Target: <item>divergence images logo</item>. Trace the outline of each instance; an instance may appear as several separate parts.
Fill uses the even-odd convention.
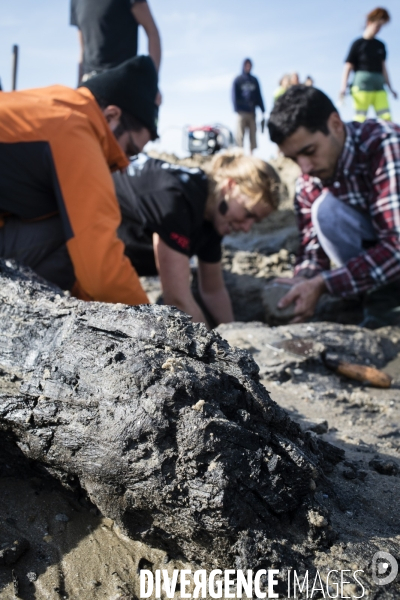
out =
[[[386,585],[394,581],[398,573],[398,564],[396,560],[389,552],[379,551],[374,554],[372,562],[372,577],[374,582],[379,585]]]

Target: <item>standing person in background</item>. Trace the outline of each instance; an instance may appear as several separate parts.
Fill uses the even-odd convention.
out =
[[[299,76],[297,72],[293,72],[290,76],[289,81],[289,87],[295,85],[299,85],[300,81]]]
[[[366,27],[362,37],[354,41],[347,56],[344,68],[340,96],[343,100],[346,93],[348,79],[351,71],[355,72],[351,88],[351,94],[353,98],[355,113],[354,121],[365,122],[370,105],[374,107],[377,117],[390,121],[391,117],[387,93],[384,87],[385,83],[395,99],[398,95],[391,86],[386,65],[386,49],[384,43],[375,38],[382,26],[390,21],[390,15],[386,9],[377,7],[367,15]]]
[[[284,74],[279,81],[279,86],[274,92],[273,96],[274,102],[275,102],[277,98],[284,94],[289,87],[290,83],[290,77],[288,74]]]
[[[304,82],[304,85],[309,86],[314,86],[314,80],[311,76],[307,76]]]
[[[257,78],[250,74],[252,67],[251,59],[246,58],[243,64],[242,74],[235,78],[232,89],[232,98],[235,112],[238,112],[238,118],[236,142],[239,147],[243,147],[243,141],[246,129],[249,129],[250,147],[250,155],[253,151],[257,147],[256,136],[256,107],[260,108],[263,114],[262,118],[264,118],[265,109],[258,80]]]
[[[158,72],[161,60],[161,45],[159,33],[148,4],[146,0],[71,0],[71,25],[78,27],[81,52],[79,67],[79,82],[88,80],[93,76],[116,66],[137,55],[138,47],[138,26],[140,25],[144,28],[148,38],[148,52],[154,63]]]

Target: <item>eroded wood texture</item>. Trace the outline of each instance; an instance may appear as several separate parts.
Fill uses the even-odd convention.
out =
[[[0,429],[3,440],[3,461],[22,453],[26,459],[44,467],[68,486],[84,488],[104,515],[115,520],[129,536],[206,566],[254,568],[263,563],[276,564],[294,559],[288,555],[305,547],[328,544],[331,536],[328,517],[312,498],[316,483],[324,488],[324,460],[338,461],[340,457],[310,435],[303,432],[271,398],[258,379],[258,368],[248,353],[232,348],[216,333],[208,331],[177,310],[161,306],[133,307],[76,301],[11,263],[0,262],[0,368],[10,385],[0,388]]]

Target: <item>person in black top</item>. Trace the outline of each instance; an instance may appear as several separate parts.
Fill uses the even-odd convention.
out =
[[[176,306],[193,317],[193,321],[207,323],[204,313],[192,295],[190,284],[190,257],[196,255],[198,259],[198,281],[201,300],[217,324],[233,320],[232,306],[223,279],[221,263],[221,239],[232,231],[249,231],[253,224],[263,219],[278,206],[279,198],[278,186],[279,178],[272,167],[260,159],[248,156],[236,149],[217,154],[211,162],[207,174],[199,168],[189,168],[141,155],[133,160],[125,173],[115,173],[113,177],[122,215],[122,222],[118,235],[125,242],[126,253],[139,275],[152,275],[159,272],[163,291],[163,299],[166,304]]]
[[[148,50],[158,72],[161,60],[161,46],[159,33],[148,4],[146,0],[71,0],[70,24],[78,27],[81,50],[79,69],[79,83],[103,71],[114,67],[137,55],[138,37],[138,26],[142,25],[145,30],[148,38]]]
[[[391,86],[386,65],[386,49],[384,43],[375,38],[382,26],[389,22],[391,15],[383,8],[376,8],[367,15],[367,23],[362,37],[354,41],[347,56],[343,73],[340,97],[344,98],[346,92],[348,79],[351,71],[355,73],[351,88],[355,112],[354,121],[365,122],[370,105],[374,107],[377,117],[390,121],[391,117],[385,83],[396,99],[398,95]]]

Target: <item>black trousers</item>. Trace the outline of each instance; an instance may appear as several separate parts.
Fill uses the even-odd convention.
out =
[[[54,216],[40,221],[26,222],[14,217],[6,217],[4,226],[0,228],[0,258],[13,259],[27,266],[44,278],[65,290],[71,290],[75,280],[74,268],[67,249],[65,236],[60,217]]]

